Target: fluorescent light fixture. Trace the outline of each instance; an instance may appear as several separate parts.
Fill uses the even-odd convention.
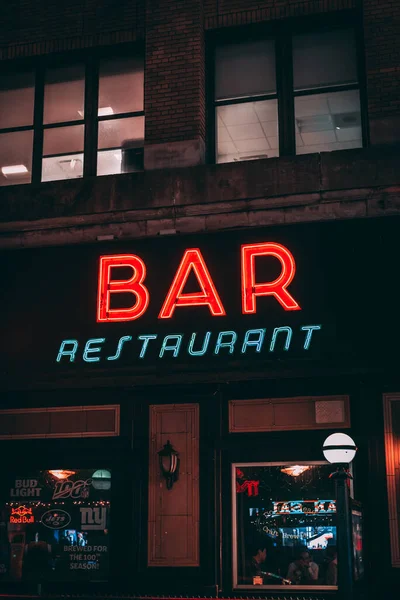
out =
[[[1,170],[4,176],[6,177],[12,175],[18,175],[28,173],[28,168],[24,165],[20,164],[18,165],[13,165],[2,167]]]
[[[98,110],[98,115],[99,117],[104,116],[106,116],[114,114],[113,108],[109,106],[107,107],[100,107]]]
[[[114,114],[113,108],[109,106],[105,107],[99,107],[98,110],[98,115],[99,117],[106,116]],[[83,119],[84,115],[84,111],[82,110],[83,111],[78,111],[78,113]]]
[[[300,133],[312,133],[322,131],[328,131],[333,129],[333,119],[331,114],[327,114],[325,115],[320,115],[306,116],[301,118],[297,118],[296,121]]]

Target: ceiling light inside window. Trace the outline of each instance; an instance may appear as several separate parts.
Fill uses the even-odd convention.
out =
[[[28,168],[24,165],[20,164],[18,165],[13,165],[2,167],[1,170],[4,176],[6,177],[14,175],[19,175],[28,173]]]
[[[281,472],[294,477],[297,477],[302,474],[310,468],[309,466],[305,465],[294,465],[289,467],[281,469]]]
[[[106,116],[114,114],[113,108],[109,106],[107,107],[100,107],[98,110],[98,115],[99,117],[104,116]]]
[[[105,107],[99,107],[98,110],[98,115],[99,117],[106,116],[114,114],[113,108],[109,106]],[[83,119],[84,117],[84,112],[83,110],[79,110],[78,113]]]
[[[66,479],[68,479],[70,476],[75,474],[75,471],[69,470],[49,470],[48,473],[61,480]]]
[[[333,122],[332,115],[328,114],[324,115],[318,115],[308,116],[295,119],[300,133],[312,133],[320,131],[326,131],[333,130]]]

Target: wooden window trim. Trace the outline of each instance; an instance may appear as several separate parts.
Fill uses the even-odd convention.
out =
[[[384,438],[385,446],[386,474],[388,497],[388,511],[390,535],[391,557],[392,567],[400,568],[400,545],[399,520],[397,506],[400,501],[396,496],[396,468],[393,427],[392,418],[392,405],[396,402],[400,402],[400,393],[395,394],[385,394],[383,397],[384,423]]]

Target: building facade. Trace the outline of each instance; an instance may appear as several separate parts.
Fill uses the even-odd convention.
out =
[[[175,0],[74,0],[68,3],[10,1],[0,24],[0,245],[2,267],[0,341],[0,446],[3,459],[0,487],[0,580],[8,594],[42,594],[247,597],[328,599],[338,597],[337,517],[335,487],[321,449],[326,436],[335,431],[349,433],[358,446],[350,487],[354,593],[363,598],[394,598],[400,582],[400,381],[398,373],[397,238],[400,210],[400,4],[386,0]]]

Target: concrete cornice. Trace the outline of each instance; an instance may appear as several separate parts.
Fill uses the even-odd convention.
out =
[[[112,235],[117,239],[130,239],[156,236],[162,231],[171,229],[183,234],[264,225],[270,226],[322,220],[375,217],[400,214],[400,151],[393,149],[356,150],[313,155],[169,170],[149,171],[143,173],[58,182],[36,186],[20,186],[0,188],[0,248],[12,248],[59,245],[94,242],[98,236]]]

